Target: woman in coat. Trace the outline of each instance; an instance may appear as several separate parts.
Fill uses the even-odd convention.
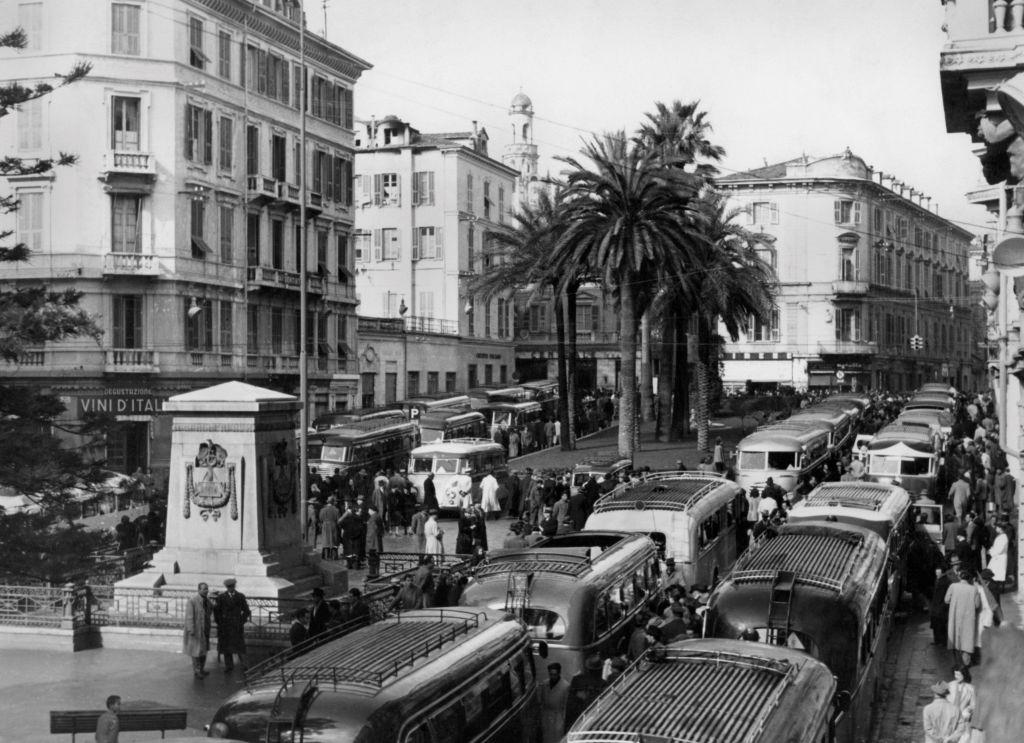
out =
[[[962,665],[967,666],[971,664],[977,632],[977,618],[981,605],[981,599],[968,571],[962,570],[959,575],[959,581],[950,585],[944,598],[945,603],[949,605],[949,613],[947,623],[947,645],[951,650],[959,652]]]
[[[342,515],[336,505],[336,497],[330,496],[327,505],[320,511],[322,539],[322,559],[338,559],[339,536],[338,521]]]
[[[998,604],[1006,578],[1008,563],[1008,555],[1009,541],[1004,524],[998,523],[995,526],[995,537],[989,550],[989,560],[986,568],[991,571],[993,576],[991,580],[990,587]]]

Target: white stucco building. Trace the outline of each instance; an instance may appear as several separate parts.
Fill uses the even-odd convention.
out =
[[[849,150],[826,158],[804,157],[720,178],[719,186],[733,205],[746,209],[746,228],[774,235],[776,241],[761,254],[776,270],[779,280],[777,311],[769,323],[751,323],[739,342],[725,344],[723,382],[731,388],[787,386],[910,390],[927,381],[940,380],[965,388],[984,373],[978,356],[968,288],[968,250],[973,235],[935,212],[927,197],[891,176],[874,170]],[[910,348],[914,335],[923,339],[921,349]]]
[[[0,217],[34,253],[28,264],[0,266],[0,281],[46,281],[56,288],[83,291],[82,307],[98,317],[103,340],[80,339],[39,348],[0,369],[6,382],[49,387],[64,396],[70,421],[93,409],[116,413],[121,427],[96,454],[112,468],[131,472],[138,465],[166,466],[170,428],[159,407],[168,396],[234,378],[296,394],[300,344],[306,342],[310,357],[310,413],[354,404],[358,380],[353,355],[356,301],[350,235],[352,227],[353,87],[368,63],[308,32],[305,43],[308,136],[304,153],[300,148],[300,92],[303,87],[298,4],[287,0],[140,0],[80,2],[0,0],[0,17],[28,31],[27,50],[0,50],[4,81],[53,82],[53,73],[85,60],[93,65],[88,77],[28,105],[2,121],[1,154],[29,158],[51,157],[61,150],[78,154],[78,164],[40,176],[12,177],[3,185],[22,202],[17,214]],[[299,326],[300,251],[308,255],[310,321],[304,333]],[[304,163],[307,184],[305,246],[299,243],[299,160]]]

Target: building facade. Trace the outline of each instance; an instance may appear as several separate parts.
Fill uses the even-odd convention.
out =
[[[353,86],[369,64],[321,38],[306,33],[304,48],[305,74],[300,59],[299,7],[289,0],[185,0],[76,3],[0,0],[0,15],[26,28],[29,48],[2,51],[4,78],[28,84],[52,80],[53,72],[84,60],[93,66],[87,78],[24,106],[5,122],[2,153],[31,159],[69,150],[80,157],[76,165],[41,176],[9,178],[6,187],[17,195],[21,208],[6,221],[34,252],[28,264],[0,266],[4,282],[35,281],[83,292],[82,306],[97,317],[104,337],[46,345],[0,370],[6,381],[46,387],[64,396],[70,422],[93,410],[116,414],[120,428],[92,455],[125,472],[146,464],[160,472],[169,457],[170,429],[160,403],[170,395],[234,378],[298,394],[300,344],[307,344],[310,414],[356,403],[354,264],[352,258]],[[300,285],[307,279],[309,324],[300,328]],[[302,89],[307,90],[305,151],[300,146]],[[299,274],[302,251],[307,257],[307,278]],[[306,223],[299,221],[304,192]]]
[[[779,281],[777,309],[768,323],[751,322],[738,343],[725,344],[723,380],[727,388],[791,386],[796,388],[881,389],[908,390],[928,381],[941,380],[965,388],[979,373],[968,287],[968,250],[973,235],[930,209],[928,198],[889,175],[871,169],[849,150],[839,155],[820,159],[806,157],[720,178],[719,186],[733,205],[744,209],[748,229],[773,235],[775,242],[762,248],[762,257],[775,268]]]
[[[418,391],[464,391],[475,386],[508,383],[513,369],[513,303],[510,295],[483,299],[470,290],[472,279],[492,267],[485,248],[491,231],[507,222],[512,208],[517,171],[487,156],[487,131],[474,125],[473,131],[435,134],[422,133],[393,115],[366,123],[356,141],[354,256],[361,328],[358,354],[362,401],[378,404],[406,398]]]

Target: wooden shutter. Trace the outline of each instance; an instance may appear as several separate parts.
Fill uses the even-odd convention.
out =
[[[842,224],[842,202],[837,199],[834,203],[834,220],[836,224]]]
[[[861,216],[861,202],[853,202],[853,220],[852,220],[854,224],[859,224]]]
[[[371,185],[371,179],[369,175],[358,176],[361,184],[361,190],[360,205],[363,206],[368,205],[372,203]]]
[[[185,123],[185,156],[187,160],[193,160],[194,156],[193,148],[194,126],[193,116],[194,106],[187,105],[185,111],[186,122]]]
[[[140,348],[143,344],[143,298],[139,296],[133,296],[131,299],[132,318],[133,322],[132,326],[133,334],[130,347],[135,348]]]
[[[440,258],[444,256],[443,243],[443,227],[435,227],[434,250],[433,258]]]
[[[413,228],[412,235],[412,260],[417,260],[420,258],[421,238],[422,228]]]
[[[203,162],[208,165],[212,163],[213,122],[212,112],[208,110],[203,110],[203,129],[205,136],[205,140],[203,143]]]
[[[401,177],[399,174],[395,174],[395,187],[394,201],[393,206],[401,206]]]
[[[380,206],[382,202],[382,178],[381,174],[374,174],[373,179],[373,204],[376,206]]]
[[[113,298],[113,334],[114,346],[118,348],[125,348],[125,311],[126,297],[121,295],[115,295]]]
[[[373,260],[378,262],[382,260],[382,230],[378,228],[373,230]]]
[[[394,248],[393,254],[391,260],[401,260],[401,230],[395,228],[393,231],[393,240],[392,240]]]
[[[434,172],[430,170],[427,174],[427,196],[426,203],[430,205],[434,205]]]
[[[416,206],[420,204],[420,185],[422,173],[413,173],[412,182],[412,206]]]

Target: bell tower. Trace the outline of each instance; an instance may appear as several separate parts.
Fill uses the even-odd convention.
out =
[[[520,174],[516,183],[516,199],[519,204],[525,204],[529,198],[530,184],[538,180],[538,163],[539,159],[537,147],[534,143],[534,112],[531,99],[521,91],[511,101],[509,112],[512,130],[512,143],[506,146],[502,159],[503,163],[518,170]]]

